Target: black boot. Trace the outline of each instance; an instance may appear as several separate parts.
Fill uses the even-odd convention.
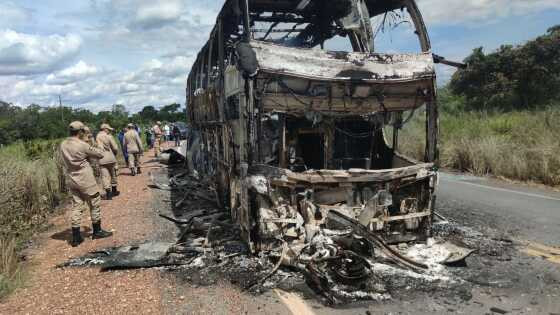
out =
[[[115,197],[120,195],[120,193],[117,189],[117,186],[112,186],[112,196]]]
[[[101,228],[101,222],[97,222],[99,223],[92,223],[93,229],[92,239],[97,239],[106,238],[112,236],[113,234],[112,232],[106,231]]]
[[[111,189],[106,189],[106,195],[105,200],[112,200],[112,195],[113,197]]]
[[[136,169],[135,168],[131,168],[131,174],[132,176],[136,176]]]
[[[141,174],[142,172],[141,173],[141,169],[139,166],[137,169],[137,174]]]
[[[80,231],[80,227],[72,227],[72,240],[70,244],[72,247],[76,247],[80,245],[84,240],[81,235]]]

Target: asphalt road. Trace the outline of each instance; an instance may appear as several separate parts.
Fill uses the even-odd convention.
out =
[[[486,214],[494,219],[501,228],[508,229],[515,234],[517,238],[524,240],[538,242],[556,246],[560,245],[560,193],[548,189],[531,187],[523,185],[505,183],[501,181],[471,176],[446,173],[440,173],[440,180],[437,194],[438,202],[438,208],[445,208],[444,211],[451,216],[456,216],[451,212],[458,211],[469,212],[478,215]]]
[[[323,305],[314,293],[304,285],[298,290],[288,291],[277,289],[255,296],[243,292],[226,280],[226,286],[220,284],[204,286],[182,280],[171,287],[180,296],[185,296],[184,303],[175,304],[169,314],[204,313],[227,314],[232,312],[226,310],[233,305],[250,313],[275,314],[334,314],[338,315],[355,314],[365,315],[378,314],[499,314],[504,311],[510,314],[556,314],[560,308],[560,248],[554,247],[560,245],[560,193],[548,189],[505,183],[501,181],[464,175],[441,173],[435,210],[453,222],[449,226],[467,227],[481,236],[468,236],[467,241],[478,251],[467,259],[467,266],[448,269],[449,274],[460,279],[458,286],[425,282],[419,288],[412,282],[406,287],[391,289],[392,299],[384,301],[360,302],[334,307]],[[173,196],[161,196],[155,200],[155,209],[172,211]],[[176,235],[177,231],[161,220],[159,229],[172,240]],[[188,208],[198,208],[195,203]],[[399,280],[395,278],[395,285],[400,284]],[[177,277],[170,273],[171,278]]]
[[[410,292],[410,299],[400,297],[386,302],[376,302],[364,305],[350,305],[344,309],[326,307],[314,300],[305,301],[314,314],[497,314],[501,309],[510,314],[557,314],[560,309],[559,291],[560,285],[560,193],[549,189],[509,183],[498,180],[441,172],[437,194],[436,211],[457,224],[469,227],[484,234],[490,244],[508,244],[509,240],[513,240],[512,246],[505,245],[506,251],[495,256],[490,249],[481,249],[469,259],[464,272],[484,280],[510,283],[504,286],[473,285],[469,290],[473,297],[465,301],[459,301],[454,294]]]

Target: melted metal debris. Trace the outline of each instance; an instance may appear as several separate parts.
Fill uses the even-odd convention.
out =
[[[74,258],[56,267],[76,267],[99,266],[103,270],[123,269],[144,268],[175,265],[186,263],[184,259],[175,260],[166,254],[172,243],[148,242],[142,244],[129,246],[115,247],[103,250],[92,252],[82,257]]]
[[[458,244],[449,243],[446,239],[461,240],[475,248],[486,243],[477,240],[483,237],[481,233],[450,223],[436,224],[436,236],[425,243],[404,243],[384,249],[348,226],[335,229],[319,228],[307,242],[296,239],[290,243],[283,241],[281,247],[270,250],[263,250],[256,254],[251,254],[246,244],[241,240],[237,225],[233,224],[225,211],[217,209],[211,199],[212,189],[203,189],[200,180],[180,174],[171,178],[169,186],[182,191],[187,190],[192,191],[181,200],[181,206],[196,204],[206,208],[186,210],[180,219],[169,218],[183,228],[177,243],[149,242],[138,245],[118,247],[91,253],[83,257],[71,259],[59,267],[100,266],[103,270],[135,268],[164,267],[185,281],[199,285],[211,285],[222,279],[226,279],[247,291],[257,294],[273,288],[308,291],[309,288],[327,304],[339,304],[362,300],[386,300],[409,290],[422,290],[426,291],[441,290],[453,291],[466,284],[458,272],[446,264],[452,257],[454,262],[461,260],[466,267],[465,259],[474,251]],[[413,262],[422,268],[400,263],[404,260]],[[403,257],[396,259],[396,255]]]

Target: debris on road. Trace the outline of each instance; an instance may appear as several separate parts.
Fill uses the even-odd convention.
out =
[[[501,314],[506,314],[509,312],[507,311],[497,307],[491,307],[490,310],[491,312]]]
[[[173,257],[168,255],[168,250],[173,244],[169,243],[155,242],[148,242],[143,244],[118,247],[92,252],[82,257],[72,259],[57,267],[74,267],[99,266],[104,271],[120,269],[150,268],[155,267],[178,265],[185,264],[184,260],[173,260]]]
[[[160,163],[171,165],[184,163],[186,159],[185,155],[181,153],[179,149],[173,148],[171,148],[166,150],[161,153],[158,159]]]
[[[227,210],[218,207],[213,199],[214,190],[208,182],[180,171],[166,181],[156,171],[151,176],[153,185],[163,187],[172,194],[171,204],[175,214],[159,213],[161,217],[174,223],[180,228],[176,243],[151,242],[108,249],[70,260],[61,267],[98,266],[103,270],[135,268],[163,267],[188,281],[203,284],[210,284],[224,278],[255,294],[276,288],[296,290],[305,284],[328,304],[338,304],[361,300],[389,300],[397,290],[424,289],[448,289],[463,285],[466,281],[457,276],[452,267],[463,261],[475,251],[444,239],[451,231],[444,231],[447,225],[438,223],[438,235],[423,242],[407,242],[390,245],[380,236],[372,232],[359,222],[359,217],[352,218],[335,210],[328,211],[322,224],[303,237],[295,237],[288,241],[278,235],[279,246],[254,253],[242,238],[239,226],[233,223]],[[298,224],[296,217],[291,224]]]

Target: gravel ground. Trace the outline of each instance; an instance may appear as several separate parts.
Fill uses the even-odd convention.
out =
[[[84,214],[82,224],[86,237],[81,246],[73,248],[67,243],[71,235],[69,211],[64,215],[53,218],[49,230],[36,237],[34,246],[26,252],[30,273],[27,286],[18,290],[0,304],[0,314],[127,314],[131,313],[152,314],[163,314],[161,290],[162,280],[159,272],[155,270],[135,270],[101,273],[95,268],[55,268],[69,258],[79,256],[94,250],[136,242],[148,238],[155,227],[152,209],[146,206],[153,197],[147,186],[148,177],[146,173],[135,177],[129,176],[129,169],[121,169],[119,179],[120,196],[110,201],[102,201],[103,228],[114,231],[114,237],[92,241],[89,214]],[[154,167],[155,163],[146,163],[145,167]]]

